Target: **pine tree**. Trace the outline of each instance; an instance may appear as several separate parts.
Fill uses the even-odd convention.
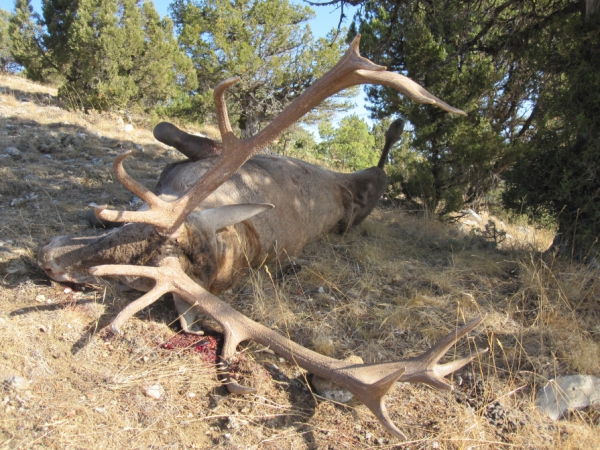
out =
[[[41,22],[45,28],[45,32],[41,38],[41,45],[46,51],[46,57],[52,64],[57,71],[63,73],[70,65],[71,61],[69,43],[72,24],[76,17],[76,13],[79,6],[79,0],[42,0],[42,15]]]
[[[37,81],[43,81],[47,79],[49,75],[53,70],[47,58],[45,58],[44,51],[40,44],[42,33],[42,27],[39,23],[39,18],[33,11],[30,0],[15,0],[15,10],[10,19],[9,30],[12,55],[16,63],[24,67],[24,71],[27,78]]]
[[[83,107],[102,110],[129,107],[136,105],[146,110],[177,95],[181,89],[194,89],[196,84],[190,61],[179,49],[173,36],[172,21],[161,21],[152,4],[148,1],[140,5],[136,0],[81,0],[70,28],[66,45],[69,49],[68,68],[65,74],[66,81],[59,90],[59,96]]]
[[[199,83],[197,101],[212,103],[212,89],[220,82],[233,76],[240,76],[242,81],[228,89],[227,94],[230,115],[236,120],[243,136],[251,136],[280,112],[340,58],[342,41],[338,40],[320,40],[315,43],[309,28],[306,23],[315,14],[307,7],[292,3],[287,0],[175,0],[171,6],[171,13],[176,26],[179,42],[193,60]],[[324,107],[335,109],[334,102],[328,102]],[[200,108],[212,109],[212,104],[205,105]],[[349,105],[339,105],[343,109]]]
[[[322,122],[319,126],[319,133],[322,140],[317,146],[322,156],[344,171],[355,171],[377,165],[379,155],[379,151],[375,147],[375,140],[368,127],[365,121],[355,115],[351,115],[342,119],[337,129],[334,129],[329,122]]]
[[[505,174],[507,188],[504,194],[505,204],[514,211],[527,214],[538,222],[555,222],[558,228],[552,249],[581,261],[592,260],[597,257],[600,247],[600,71],[600,13],[586,17],[579,15],[566,22],[556,22],[546,31],[554,38],[546,40],[546,45],[538,48],[538,56],[530,62],[546,72],[545,82],[537,103],[539,112],[535,120],[536,132],[522,143],[522,156],[510,171]]]
[[[173,22],[168,18],[161,20],[151,2],[144,2],[142,6],[142,22],[143,40],[142,45],[135,59],[135,63],[130,72],[138,89],[138,94],[131,99],[135,102],[150,107],[178,96],[182,92],[190,92],[197,88],[197,80],[192,62],[179,48],[173,33]]]
[[[11,51],[11,46],[9,29],[11,13],[0,8],[0,72],[8,72],[15,63]]]
[[[493,63],[493,58],[480,51],[467,51],[463,49],[464,43],[480,32],[483,21],[475,15],[476,9],[467,3],[453,0],[435,3],[407,1],[384,0],[366,3],[362,14],[355,19],[349,38],[361,32],[361,51],[369,58],[393,71],[407,75],[447,102],[468,112],[468,118],[453,117],[434,108],[417,104],[388,88],[374,87],[368,89],[369,98],[375,105],[372,109],[374,117],[381,119],[398,114],[412,125],[408,134],[412,150],[397,154],[394,163],[400,167],[390,169],[394,174],[392,195],[403,194],[408,200],[419,203],[431,213],[444,216],[480,201],[498,181],[497,175],[507,167],[514,156],[505,132],[506,119],[510,116],[516,127],[519,122],[509,115],[515,111],[510,107],[494,111],[486,110],[485,104],[510,105],[514,94],[509,62]]]

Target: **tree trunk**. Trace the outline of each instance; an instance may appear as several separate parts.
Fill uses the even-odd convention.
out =
[[[542,254],[546,255],[567,257],[568,258],[581,263],[588,263],[597,264],[597,247],[595,242],[591,248],[575,241],[572,233],[564,233],[559,230],[555,236],[551,246]]]

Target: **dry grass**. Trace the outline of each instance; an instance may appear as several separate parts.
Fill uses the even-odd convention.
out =
[[[150,129],[138,124],[128,133],[116,116],[70,113],[59,108],[53,91],[16,78],[1,77],[0,130],[4,147],[17,147],[21,155],[0,159],[0,276],[0,379],[15,375],[31,379],[31,389],[17,392],[3,385],[0,397],[0,448],[258,448],[330,449],[387,448],[494,449],[499,448],[600,449],[599,416],[592,411],[574,413],[566,420],[553,422],[537,413],[532,403],[536,389],[557,374],[600,374],[599,280],[597,270],[568,262],[542,259],[538,252],[550,244],[551,232],[505,228],[513,237],[497,247],[465,226],[451,226],[415,218],[397,211],[378,210],[362,226],[342,236],[328,235],[304,249],[302,270],[279,277],[277,265],[251,272],[241,285],[221,297],[259,322],[278,329],[303,345],[340,359],[357,354],[366,362],[406,358],[421,353],[461,322],[485,314],[485,324],[457,345],[456,355],[489,346],[492,351],[454,376],[455,393],[438,392],[424,386],[397,385],[386,401],[393,420],[414,440],[403,444],[390,438],[362,404],[337,405],[312,396],[304,371],[249,343],[235,371],[240,381],[258,388],[256,396],[232,397],[217,383],[214,368],[192,351],[163,349],[161,345],[175,333],[175,311],[169,298],[144,310],[126,325],[121,337],[109,339],[102,329],[137,294],[112,284],[87,292],[65,292],[65,287],[49,282],[35,264],[35,250],[44,239],[63,233],[92,233],[82,220],[91,202],[127,207],[132,197],[115,182],[110,168],[113,157],[124,148],[143,147],[127,166],[135,177],[151,187],[163,167],[181,156],[152,140]],[[165,392],[158,401],[145,395],[147,387],[160,383]]]

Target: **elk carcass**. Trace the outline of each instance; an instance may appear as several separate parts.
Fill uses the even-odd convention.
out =
[[[406,77],[392,73],[360,56],[358,36],[340,62],[302,94],[262,131],[251,138],[240,140],[234,135],[229,122],[224,96],[226,89],[236,82],[235,78],[220,83],[214,90],[217,119],[223,141],[221,146],[214,142],[191,137],[165,123],[155,130],[156,137],[176,147],[190,159],[185,162],[171,165],[164,170],[154,193],[128,176],[122,164],[128,153],[119,156],[114,164],[116,176],[123,185],[146,202],[139,211],[114,211],[98,206],[95,211],[99,219],[126,224],[99,237],[59,236],[40,249],[39,263],[53,280],[81,283],[92,281],[94,276],[115,276],[137,289],[148,292],[122,310],[110,327],[116,333],[124,321],[168,292],[173,293],[183,328],[188,331],[196,312],[200,311],[216,320],[224,329],[225,339],[221,360],[226,366],[240,341],[257,341],[310,372],[346,388],[370,408],[391,433],[403,436],[386,414],[383,397],[396,381],[423,382],[445,390],[451,388],[442,377],[468,363],[474,356],[442,365],[436,363],[454,343],[480,322],[475,320],[445,338],[426,354],[409,360],[376,364],[356,364],[325,357],[296,344],[274,331],[254,322],[212,295],[230,287],[243,268],[298,253],[307,242],[328,231],[343,231],[362,220],[370,213],[385,190],[386,177],[382,169],[388,152],[384,150],[379,166],[352,174],[335,173],[292,158],[263,155],[253,156],[323,100],[348,87],[361,84],[377,84],[391,87],[419,102],[434,105],[456,114],[465,113],[446,104]],[[230,392],[246,393],[252,390],[233,383],[225,376]],[[388,145],[401,127],[397,122],[388,133]]]

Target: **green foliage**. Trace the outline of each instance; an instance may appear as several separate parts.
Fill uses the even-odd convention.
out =
[[[305,23],[315,15],[310,8],[284,0],[175,0],[171,6],[171,14],[174,19],[180,44],[192,58],[196,69],[199,83],[198,91],[201,95],[210,92],[218,83],[234,76],[241,76],[241,81],[227,90],[230,117],[237,123],[244,136],[254,135],[263,125],[271,120],[337,61],[341,54],[343,42],[338,39],[314,41],[310,29]],[[209,95],[200,97],[206,105],[201,109],[208,110],[212,108],[212,99]],[[342,108],[329,101],[322,107],[331,109]]]
[[[136,105],[146,110],[161,102],[166,102],[179,95],[181,91],[193,89],[196,85],[190,60],[179,50],[173,35],[173,24],[169,19],[161,20],[151,2],[145,2],[140,5],[134,0],[80,0],[77,12],[77,16],[70,27],[66,44],[70,50],[65,82],[59,90],[59,95],[83,106],[103,110]]]
[[[295,124],[280,135],[279,139],[274,143],[270,144],[269,149],[270,151],[280,155],[296,157],[305,160],[309,160],[317,157],[317,145],[313,135],[308,131],[300,126]]]
[[[33,13],[33,9],[30,0],[15,0],[15,11],[10,19],[9,30],[11,45],[11,52],[16,63],[24,67],[24,73],[26,77],[35,81],[42,81],[47,80],[54,71],[51,67],[48,60],[44,56],[44,52],[39,43],[42,35],[42,26],[39,22],[39,17]]]
[[[505,205],[515,212],[526,213],[537,221],[552,219],[558,224],[558,234],[555,243],[560,250],[580,260],[597,254],[600,235],[600,70],[600,13],[586,20],[581,14],[566,22],[557,23],[546,31],[551,38],[535,62],[542,65],[546,72],[546,78],[537,103],[540,113],[536,119],[537,132],[522,144],[526,148],[518,162],[506,175],[507,188],[504,195]]]
[[[44,0],[42,3],[42,19],[39,23],[45,27],[45,32],[41,37],[41,45],[45,50],[45,54],[47,61],[58,73],[62,73],[69,68],[72,60],[70,53],[71,49],[69,43],[72,38],[72,32],[71,28],[76,18],[77,11],[80,4],[80,0]]]
[[[60,76],[61,82],[58,95],[73,107],[92,108],[102,110],[128,107],[148,110],[161,103],[168,104],[174,98],[181,97],[183,92],[195,89],[197,85],[191,61],[179,48],[173,34],[173,22],[169,19],[161,20],[151,2],[139,2],[135,0],[42,0],[43,16],[39,17],[33,14],[29,1],[17,0],[15,13],[11,20],[11,38],[15,60],[24,66],[26,77],[39,81],[47,81],[52,77]]]
[[[370,89],[370,98],[376,102],[374,113],[379,116],[399,112],[414,125],[413,151],[395,156],[403,168],[395,173],[396,186],[408,197],[421,196],[420,201],[443,214],[485,195],[496,185],[500,174],[506,180],[505,205],[515,212],[527,214],[536,221],[554,221],[558,225],[557,248],[580,259],[596,254],[600,235],[600,217],[598,201],[600,186],[599,87],[600,14],[597,1],[581,2],[566,0],[504,2],[447,0],[431,2],[404,0],[369,0],[351,28],[351,34],[363,33],[363,50],[374,60],[408,75],[448,102],[469,112],[469,119],[449,120],[430,108],[410,104],[389,89]]]
[[[377,165],[380,149],[375,149],[375,140],[368,127],[365,121],[355,115],[351,115],[342,119],[338,128],[335,130],[329,122],[322,122],[319,126],[319,133],[322,140],[318,145],[318,151],[322,158],[326,159],[333,165],[345,171],[354,171]]]
[[[396,153],[392,169],[392,195],[403,194],[409,200],[418,203],[431,212],[443,216],[481,201],[497,180],[497,174],[506,168],[514,156],[505,127],[508,117],[513,121],[520,120],[516,111],[502,115],[497,111],[488,109],[488,105],[506,103],[509,95],[510,61],[498,62],[478,49],[465,49],[464,44],[476,38],[484,26],[484,6],[479,10],[467,2],[449,0],[442,2],[431,3],[408,1],[377,1],[365,3],[362,15],[356,16],[349,38],[361,32],[361,52],[376,62],[409,76],[439,97],[469,113],[467,118],[452,117],[436,108],[415,103],[391,89],[378,87],[368,89],[369,98],[375,105],[373,111],[374,117],[383,118],[397,113],[413,125],[412,135],[404,151]]]
[[[9,27],[11,14],[4,10],[0,9],[0,71],[5,72],[9,71],[14,64],[14,60],[12,56],[11,49]]]

